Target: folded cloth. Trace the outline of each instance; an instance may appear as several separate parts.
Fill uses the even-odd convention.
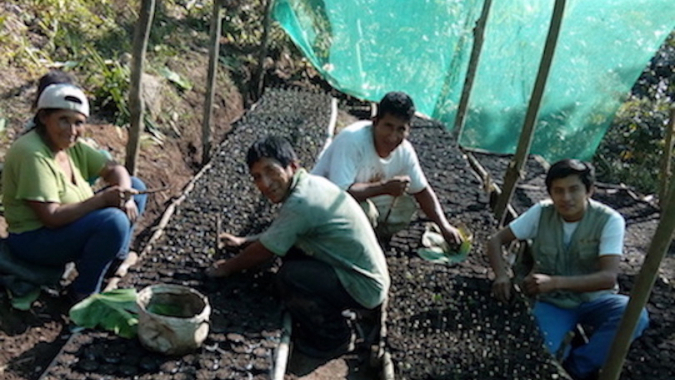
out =
[[[417,250],[417,254],[422,258],[428,261],[436,263],[454,264],[462,261],[467,258],[472,246],[473,236],[466,226],[460,225],[457,227],[462,238],[462,242],[457,250],[453,250],[445,240],[437,224],[433,223],[426,223],[421,243],[423,247]]]

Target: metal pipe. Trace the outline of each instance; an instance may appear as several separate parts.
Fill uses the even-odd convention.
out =
[[[272,380],[283,380],[286,371],[290,350],[290,338],[292,331],[292,326],[290,313],[285,312],[283,318],[283,323],[281,340],[276,353],[272,377]]]

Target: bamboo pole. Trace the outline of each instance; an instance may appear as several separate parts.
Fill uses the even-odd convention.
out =
[[[671,171],[671,166],[673,143],[673,135],[675,127],[675,104],[672,104],[670,110],[670,118],[668,126],[665,132],[665,136],[664,153],[662,157],[659,196],[659,205],[662,210],[664,208],[667,191],[667,185],[672,174]]]
[[[266,56],[267,58],[269,43],[269,32],[271,25],[271,17],[270,13],[274,0],[266,0],[265,5],[263,19],[263,32],[260,50],[259,51],[258,64],[254,84],[256,85],[255,90],[255,102],[262,96],[264,85],[264,63]]]
[[[210,24],[210,35],[209,62],[207,82],[207,88],[204,105],[202,124],[202,165],[208,163],[211,157],[211,150],[212,140],[211,131],[214,95],[215,91],[219,50],[221,31],[222,8],[221,3],[222,0],[214,0]]]
[[[623,316],[616,335],[611,347],[608,358],[600,375],[600,380],[618,380],[627,354],[638,319],[647,302],[655,281],[660,264],[670,245],[675,227],[675,177],[672,177],[668,187],[668,195],[665,207],[661,212],[660,220],[641,268],[637,276],[634,287],[631,292],[629,302]]]
[[[129,135],[126,152],[125,165],[131,175],[136,175],[136,164],[140,147],[140,136],[144,128],[143,118],[144,114],[144,103],[142,93],[142,78],[148,41],[155,10],[155,0],[142,0],[140,4],[141,6],[139,17],[134,34],[132,62],[131,66],[129,98],[130,118],[130,126]]]
[[[534,131],[541,101],[545,88],[550,68],[554,54],[565,8],[565,0],[556,0],[546,41],[536,80],[534,85],[520,137],[516,153],[513,159],[509,164],[505,177],[503,187],[503,191],[495,207],[495,215],[499,223],[499,227],[503,225],[506,213],[505,212],[514,192],[515,186],[520,176],[521,171],[527,158],[534,135]]]
[[[492,0],[485,0],[480,16],[473,30],[474,36],[474,40],[472,50],[468,67],[455,122],[456,145],[459,145],[459,141],[464,127],[465,119],[476,73],[484,40],[484,34],[485,28],[491,7]]]

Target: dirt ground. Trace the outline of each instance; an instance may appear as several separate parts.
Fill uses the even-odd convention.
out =
[[[64,342],[68,343],[43,378],[50,379],[112,378],[167,379],[213,378],[264,379],[272,365],[271,350],[279,343],[281,314],[271,282],[276,263],[260,271],[242,274],[231,281],[209,281],[200,274],[216,254],[230,255],[234,252],[216,252],[215,243],[216,228],[241,234],[259,231],[271,220],[274,210],[253,188],[241,160],[246,147],[259,135],[275,131],[288,134],[298,149],[304,165],[310,167],[322,142],[329,100],[325,95],[271,91],[253,112],[247,113],[226,137],[212,165],[205,170],[167,225],[164,233],[147,257],[125,277],[119,286],[140,289],[153,283],[164,282],[188,285],[208,295],[214,309],[211,334],[198,354],[179,357],[162,357],[146,351],[134,340],[125,340],[100,331],[90,331],[70,339],[64,305],[46,294],[29,314],[9,311],[5,300],[2,306],[2,375],[9,380],[38,379]],[[454,147],[451,136],[436,123],[417,119],[410,139],[418,151],[420,160],[451,221],[464,223],[474,232],[475,244],[468,260],[453,266],[432,264],[416,256],[425,219],[416,219],[409,229],[396,235],[386,253],[392,277],[387,343],[398,379],[510,379],[565,378],[544,348],[524,301],[502,306],[489,297],[490,280],[482,245],[495,226],[484,187],[469,165],[464,152]],[[632,345],[621,379],[625,380],[674,378],[671,362],[675,353],[675,324],[673,288],[673,252],[668,252],[648,306],[652,321],[649,330]],[[617,208],[626,218],[628,227],[620,283],[623,292],[630,291],[658,220],[658,209],[630,197],[629,192],[602,186],[595,197]],[[541,190],[543,167],[535,160],[528,160],[527,176],[520,184],[512,205],[519,213],[544,196]],[[509,157],[475,154],[479,162],[499,181]],[[349,372],[364,364],[342,361],[333,366],[336,372],[323,378],[349,378]],[[300,370],[292,378],[319,379]]]

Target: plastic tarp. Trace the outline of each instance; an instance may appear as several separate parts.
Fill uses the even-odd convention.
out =
[[[453,128],[473,44],[473,29],[483,7],[482,0],[276,0],[273,15],[309,60],[331,85],[343,92],[365,100],[377,101],[388,91],[404,91],[412,96],[419,111]],[[618,108],[655,52],[675,26],[675,8],[671,0],[568,0],[554,57],[538,116],[531,152],[553,161],[565,157],[588,159],[593,155]],[[482,149],[497,153],[514,153],[516,148],[541,59],[555,0],[493,0],[464,128],[459,140],[462,146]]]

